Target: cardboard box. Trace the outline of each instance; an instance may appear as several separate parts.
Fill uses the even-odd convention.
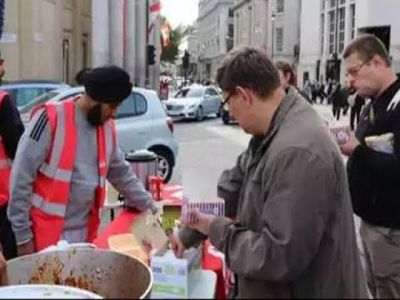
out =
[[[224,200],[220,199],[213,201],[206,202],[191,200],[187,198],[183,198],[182,211],[182,219],[187,222],[192,222],[194,221],[192,215],[191,217],[190,211],[193,210],[197,209],[202,213],[217,216],[224,216],[225,214],[225,204]]]
[[[163,255],[155,255],[151,257],[151,267],[154,279],[151,298],[166,299],[164,298],[181,299],[187,299],[192,293],[191,289],[193,288],[198,280],[200,266],[202,258],[202,248],[192,248],[186,251],[185,250],[184,258],[180,259],[176,258],[174,254],[171,250],[166,251]]]
[[[157,254],[161,254],[166,251],[168,244],[168,238],[157,219],[150,211],[147,211],[142,213],[140,217],[131,225],[130,233],[111,236],[108,240],[109,248],[114,251],[126,254],[139,259],[149,265],[150,263],[149,259],[151,253]]]

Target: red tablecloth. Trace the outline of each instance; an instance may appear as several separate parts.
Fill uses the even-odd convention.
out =
[[[113,235],[128,233],[132,224],[139,216],[138,212],[134,210],[126,209],[119,214],[115,219],[115,220],[108,225],[103,232],[102,231],[94,241],[94,244],[98,247],[104,249],[108,249],[108,238]],[[206,270],[211,270],[215,272],[217,276],[216,297],[218,299],[225,299],[226,297],[225,280],[224,275],[223,264],[222,259],[213,255],[209,252],[210,245],[207,241],[204,248],[202,268]],[[171,197],[171,202],[177,203],[179,200],[174,197]]]

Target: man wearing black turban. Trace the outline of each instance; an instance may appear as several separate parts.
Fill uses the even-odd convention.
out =
[[[111,118],[115,118],[116,114],[116,110],[119,104],[130,95],[132,88],[129,75],[123,70],[115,66],[108,66],[94,69],[84,74],[83,80],[83,84],[85,88],[86,94],[80,101],[83,106],[87,109],[87,120],[94,126],[102,125],[106,121]]]
[[[111,119],[116,117],[118,105],[132,93],[132,85],[128,74],[119,67],[107,66],[90,70],[83,75],[85,94],[75,99],[70,99],[56,105],[50,104],[35,113],[19,144],[12,174],[8,215],[16,236],[19,256],[42,250],[46,246],[65,240],[71,243],[92,242],[94,231],[90,225],[95,214],[93,208],[97,207],[98,193],[104,177],[123,195],[127,206],[134,207],[142,211],[149,209],[155,214],[157,210],[150,193],[146,191],[141,182],[133,172],[118,145],[117,135],[110,136],[112,125]],[[65,195],[58,192],[53,181],[68,182],[68,200],[65,204]],[[100,159],[99,143],[105,144],[105,162]],[[52,111],[57,111],[56,127],[52,126],[54,118],[48,119]],[[106,175],[100,175],[100,170],[105,165]],[[73,117],[66,117],[68,109],[73,112]],[[62,216],[63,227],[56,227]],[[104,143],[101,139],[102,127],[104,131]],[[41,215],[36,215],[32,212],[39,211]],[[66,161],[73,162],[65,167]],[[71,132],[77,132],[71,136]]]

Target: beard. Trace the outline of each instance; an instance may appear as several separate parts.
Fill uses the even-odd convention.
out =
[[[90,109],[87,114],[87,120],[91,125],[95,127],[103,125],[104,123],[102,119],[102,111],[101,106],[102,105],[98,104],[97,105]]]

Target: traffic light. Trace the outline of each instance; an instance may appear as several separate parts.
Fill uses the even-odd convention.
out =
[[[156,54],[155,53],[155,49],[154,45],[147,45],[147,57],[148,65],[154,65],[155,63],[155,58]]]
[[[183,69],[188,69],[189,67],[190,54],[186,51],[185,51],[182,62]]]

